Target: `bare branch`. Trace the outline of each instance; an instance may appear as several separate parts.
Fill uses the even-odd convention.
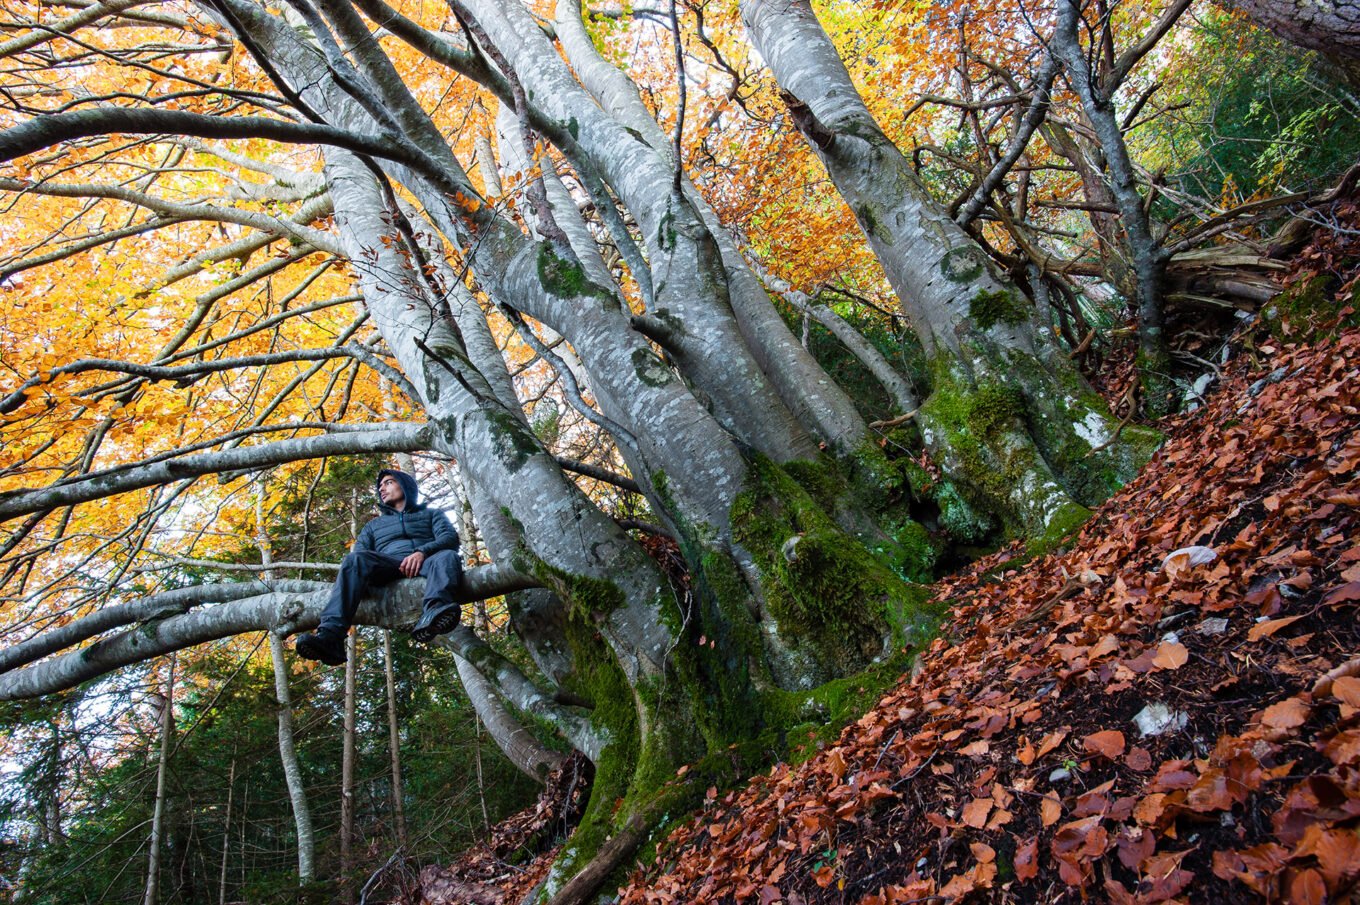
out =
[[[43,181],[34,183],[0,177],[0,190],[56,197],[81,198],[99,198],[122,201],[140,206],[169,218],[234,223],[277,236],[285,236],[336,256],[344,256],[340,246],[329,233],[301,225],[294,221],[272,217],[261,213],[206,203],[178,203],[146,193],[115,186],[92,184],[62,184]]]
[[[641,488],[634,479],[591,464],[560,456],[553,456],[559,466],[566,470],[600,481],[610,484],[633,493],[642,493]]]
[[[146,0],[105,0],[105,2],[93,4],[67,18],[56,21],[0,44],[0,58],[6,58],[40,45],[90,24],[106,16],[118,13],[132,7],[148,1]]]
[[[213,453],[180,457],[96,477],[84,477],[44,488],[0,493],[0,523],[41,510],[95,500],[192,476],[256,469],[329,456],[417,451],[430,445],[431,429],[429,425],[406,425],[394,430],[354,432],[285,440]]]
[[[1005,155],[993,166],[955,217],[956,223],[966,228],[983,210],[991,193],[999,187],[1002,181],[1026,150],[1035,131],[1044,120],[1050,103],[1052,86],[1059,69],[1059,62],[1055,56],[1049,55],[1036,79],[1030,104]]]

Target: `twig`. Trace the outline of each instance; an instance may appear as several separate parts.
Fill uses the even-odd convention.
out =
[[[399,846],[384,864],[373,873],[360,891],[359,905],[366,905],[368,893],[381,876],[383,874],[392,867],[393,863],[400,858],[405,858],[402,854],[402,850]]]
[[[888,749],[892,744],[901,734],[901,727],[894,730],[892,735],[882,748],[875,762],[873,770],[877,771]]]
[[[920,410],[915,408],[915,410],[891,419],[871,422],[868,426],[872,429],[890,429],[906,423],[914,418]]]

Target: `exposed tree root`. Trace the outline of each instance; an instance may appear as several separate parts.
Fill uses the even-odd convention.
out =
[[[593,859],[563,887],[551,901],[550,905],[582,905],[594,894],[609,875],[620,865],[637,851],[647,834],[649,823],[642,815],[635,815],[624,828],[603,845]]]

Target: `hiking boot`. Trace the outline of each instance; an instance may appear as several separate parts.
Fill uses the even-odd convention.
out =
[[[459,624],[461,607],[459,603],[453,602],[427,603],[421,616],[411,631],[412,639],[419,643],[428,643],[438,636],[453,630]]]
[[[347,659],[344,637],[324,631],[300,635],[295,642],[295,651],[301,658],[319,661],[325,665],[336,666],[345,664]]]

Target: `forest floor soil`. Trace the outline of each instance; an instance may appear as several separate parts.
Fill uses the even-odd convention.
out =
[[[943,633],[879,705],[796,765],[781,762],[740,789],[710,792],[702,811],[664,829],[652,864],[637,864],[619,898],[622,903],[855,903],[861,905],[937,902],[1338,902],[1355,896],[1360,878],[1360,426],[1360,330],[1306,345],[1259,337],[1227,364],[1207,405],[1167,423],[1168,441],[1150,465],[1057,552],[1033,561],[1016,544],[933,586],[949,613]],[[506,903],[527,886],[518,872],[502,887]]]

